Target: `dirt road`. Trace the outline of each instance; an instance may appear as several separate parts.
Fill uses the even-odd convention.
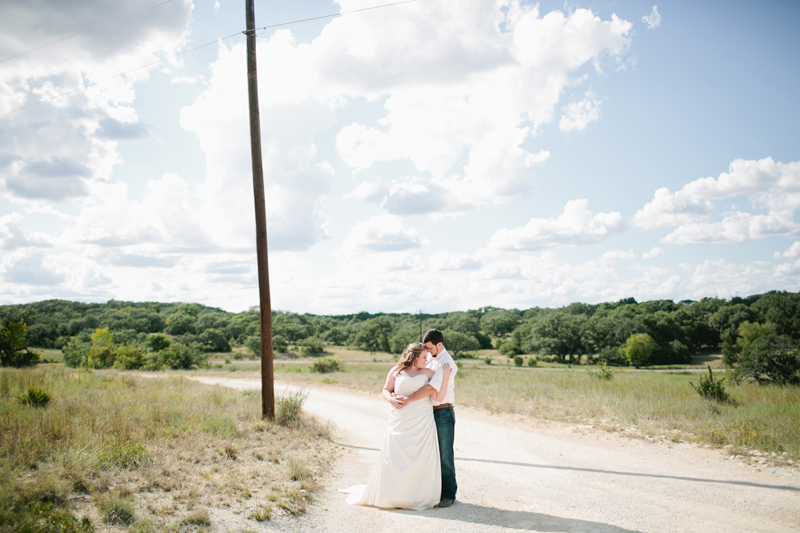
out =
[[[345,505],[345,495],[337,490],[367,481],[377,458],[389,407],[380,396],[312,388],[304,409],[335,424],[335,439],[343,452],[325,481],[326,486],[304,517],[279,520],[260,526],[266,530],[328,532],[493,532],[517,530],[543,532],[703,532],[773,532],[800,531],[800,476],[795,469],[751,465],[732,460],[721,451],[688,444],[656,444],[587,428],[537,424],[531,420],[489,415],[470,408],[457,408],[455,449],[459,500],[453,507],[420,512],[383,510]],[[202,382],[242,388],[260,388],[258,381],[217,378],[196,378]],[[290,387],[276,385],[277,391]]]

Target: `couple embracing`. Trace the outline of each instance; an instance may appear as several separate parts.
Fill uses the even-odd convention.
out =
[[[454,398],[454,378],[458,368],[444,346],[444,338],[439,330],[433,329],[426,332],[422,342],[410,344],[387,376],[382,394],[392,406],[387,431],[382,445],[378,462],[367,485],[350,488],[347,503],[385,508],[398,508],[420,510],[436,507],[449,507],[454,503],[457,489],[453,450],[455,419],[453,406]]]

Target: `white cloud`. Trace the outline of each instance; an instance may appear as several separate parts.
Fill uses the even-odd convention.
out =
[[[442,250],[432,254],[429,258],[429,262],[434,271],[476,270],[481,268],[481,262],[473,258],[467,254],[456,254]]]
[[[632,259],[638,256],[631,250],[625,251],[621,250],[611,250],[602,254],[599,260],[604,262],[620,260],[628,259]]]
[[[790,166],[776,163],[769,157],[757,161],[737,159],[730,164],[728,173],[723,173],[717,178],[709,177],[696,180],[688,184],[682,189],[689,197],[699,199],[719,199],[765,191],[780,181],[783,176],[783,170]],[[785,181],[794,181],[787,176]]]
[[[661,16],[657,9],[657,5],[654,5],[651,14],[642,17],[642,21],[647,25],[648,29],[652,30],[659,27],[661,23]]]
[[[25,200],[29,202],[58,201],[88,196],[91,181],[108,179],[113,167],[120,162],[116,149],[116,140],[146,134],[146,129],[137,124],[136,113],[130,105],[135,98],[133,83],[148,76],[148,68],[84,89],[87,84],[105,79],[118,73],[121,65],[138,66],[152,62],[175,51],[183,42],[192,4],[187,0],[180,0],[139,14],[135,24],[121,24],[88,32],[46,48],[4,61],[0,78],[0,113],[12,112],[3,117],[0,127],[4,156],[0,161],[0,197]],[[33,43],[47,43],[56,35],[69,35],[142,7],[131,1],[109,3],[96,0],[88,0],[78,11],[61,2],[47,0],[34,4],[20,0],[10,0],[0,4],[0,20],[14,20],[16,24],[6,25],[0,39],[0,57],[10,57],[25,51]],[[20,111],[13,110],[70,91],[75,92]]]
[[[412,228],[406,228],[401,217],[395,215],[387,214],[379,216],[374,216],[364,221],[357,223],[353,228],[345,244],[344,249],[360,249],[372,252],[396,252],[420,247],[420,241],[417,231]]]
[[[709,201],[692,198],[683,192],[673,193],[666,188],[660,188],[655,192],[654,199],[648,203],[634,215],[633,220],[634,225],[647,229],[651,229],[655,227],[675,226],[703,219],[714,210],[714,205]]]
[[[590,122],[598,120],[600,115],[600,101],[592,98],[590,93],[587,93],[587,97],[583,100],[568,104],[564,109],[564,113],[559,122],[559,129],[564,133],[576,130],[581,131],[585,130]]]
[[[722,259],[715,261],[706,259],[703,263],[695,267],[686,289],[691,298],[696,299],[713,295],[724,298],[729,298],[738,294],[744,295],[757,293],[774,287],[772,273],[767,269],[759,267],[753,264],[733,264]]]
[[[800,256],[800,241],[795,241],[789,248],[782,253],[780,252],[774,252],[774,258],[794,258]]]
[[[380,86],[389,94],[385,102],[386,115],[375,126],[356,122],[342,128],[337,137],[337,148],[345,163],[358,172],[382,161],[411,160],[418,174],[392,182],[395,190],[380,198],[390,212],[401,213],[409,201],[418,206],[416,193],[396,184],[411,182],[417,190],[437,199],[429,208],[445,216],[499,203],[532,190],[534,172],[550,154],[544,151],[535,152],[522,148],[522,143],[535,134],[539,125],[551,121],[563,90],[574,70],[607,54],[614,56],[623,53],[629,41],[630,24],[615,17],[605,22],[582,8],[568,15],[553,11],[540,18],[538,8],[512,3],[505,18],[508,33],[500,33],[497,25],[504,20],[502,11],[484,2],[461,2],[453,12],[447,3],[413,5],[409,10],[398,11],[389,28],[403,20],[404,32],[395,34],[383,30],[379,36],[353,19],[352,26],[343,19],[329,26],[314,46],[325,44],[335,34],[342,42],[330,45],[334,51],[349,43],[343,61],[336,60],[336,82],[360,61],[357,74],[346,81],[351,88],[359,83],[358,94],[374,98],[373,88]],[[596,101],[575,111],[571,128],[583,127],[596,113]],[[442,27],[423,35],[414,34],[418,16],[439,21]],[[444,54],[414,53],[424,47],[445,50]],[[394,78],[385,78],[385,65],[390,65]],[[467,153],[463,172],[458,166]],[[397,50],[403,50],[404,57],[397,57]]]
[[[654,247],[651,251],[643,253],[642,258],[645,259],[650,259],[664,255],[664,252],[662,248],[658,247]]]
[[[800,235],[800,226],[793,221],[793,215],[790,210],[766,215],[752,215],[748,213],[738,212],[725,217],[721,222],[711,223],[696,223],[682,225],[664,238],[663,242],[679,244],[706,244],[741,243],[756,239],[779,235],[795,236]]]
[[[8,254],[4,256],[2,265],[0,265],[0,272],[5,283],[34,286],[52,286],[57,285],[64,281],[66,276],[54,263],[51,258],[46,257],[41,251],[25,251]]]
[[[511,230],[501,228],[492,236],[488,245],[489,249],[508,251],[519,250],[535,250],[552,247],[586,245],[601,242],[611,234],[621,232],[624,226],[619,212],[593,214],[587,209],[588,200],[570,200],[565,206],[562,214],[556,219],[533,218],[525,226]]]

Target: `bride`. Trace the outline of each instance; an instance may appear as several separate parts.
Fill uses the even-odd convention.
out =
[[[430,397],[441,402],[446,392],[451,370],[450,365],[443,365],[436,371],[425,368],[428,352],[423,343],[412,343],[405,350],[397,363],[388,373],[382,394],[393,405],[378,462],[366,486],[357,486],[345,491],[350,493],[346,503],[384,508],[398,508],[421,510],[436,507],[441,497],[441,470],[437,434]],[[429,396],[420,400],[406,403],[406,397],[429,384],[435,389]]]

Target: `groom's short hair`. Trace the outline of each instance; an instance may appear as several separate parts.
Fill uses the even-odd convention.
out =
[[[423,338],[423,344],[430,342],[436,345],[440,343],[443,343],[444,339],[443,334],[437,329],[429,329],[425,334]]]

